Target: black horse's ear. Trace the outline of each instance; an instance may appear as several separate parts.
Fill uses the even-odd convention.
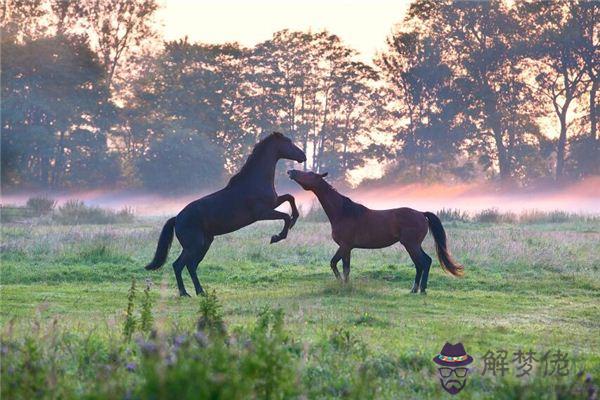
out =
[[[323,178],[327,176],[328,174],[328,172],[326,172],[322,174],[319,174],[319,176]]]
[[[273,131],[273,136],[279,137],[283,137],[283,134],[279,132],[275,131],[274,133]]]

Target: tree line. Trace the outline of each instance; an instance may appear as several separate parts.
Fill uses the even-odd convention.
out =
[[[268,40],[247,48],[236,43],[216,44],[194,43],[186,39],[162,42],[154,19],[159,6],[155,0],[84,0],[76,3],[57,0],[6,0],[1,9],[2,189],[72,189],[119,186],[176,191],[181,183],[200,189],[216,185],[239,167],[256,141],[273,130],[283,131],[304,149],[308,159],[304,167],[327,172],[337,180],[349,179],[347,173],[374,159],[386,166],[381,182],[489,179],[526,185],[541,181],[570,181],[599,173],[598,94],[600,75],[600,3],[589,1],[514,1],[467,2],[419,0],[412,3],[406,16],[393,28],[383,48],[370,63],[360,61],[357,53],[333,33],[281,30]]]

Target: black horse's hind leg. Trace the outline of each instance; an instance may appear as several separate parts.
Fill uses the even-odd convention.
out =
[[[427,285],[428,281],[428,276],[430,268],[432,261],[431,257],[424,252],[422,248],[421,249],[421,257],[423,269],[423,274],[420,283],[420,289],[422,294],[425,294],[426,292]]]
[[[414,283],[410,293],[417,293],[419,290],[422,278],[423,270],[424,270],[422,262],[422,250],[420,246],[416,247],[410,246],[411,247],[404,245],[411,258],[414,264],[416,269],[416,273]]]
[[[337,267],[337,264],[342,257],[342,250],[343,249],[339,248],[338,249],[333,257],[330,262],[330,266],[333,272],[336,279],[341,280],[341,276],[339,271]]]
[[[284,222],[284,226],[282,230],[279,234],[272,236],[270,243],[275,243],[287,237],[288,231],[290,227],[291,219],[289,215],[275,210],[268,210],[260,214],[259,220],[275,220],[282,219]]]
[[[197,295],[204,295],[205,293],[201,285],[197,276],[197,269],[199,264],[203,259],[211,245],[213,240],[212,236],[211,238],[204,238],[203,243],[202,244],[198,243],[199,247],[194,249],[194,251],[190,253],[186,260],[187,269],[190,275],[194,285],[195,289]]]
[[[184,266],[185,268],[185,263],[184,259],[186,252],[184,249],[182,253],[173,264],[173,267],[175,275],[180,296],[185,296],[190,297],[185,288],[182,277],[182,273]]]
[[[295,200],[293,196],[289,194],[280,195],[277,199],[276,207],[287,201],[289,202],[291,208],[292,216],[289,228],[290,229],[294,226],[299,216],[299,213],[295,203]]]

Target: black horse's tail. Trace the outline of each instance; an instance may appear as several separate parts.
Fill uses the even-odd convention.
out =
[[[165,262],[167,258],[170,247],[173,239],[174,233],[174,228],[176,217],[173,217],[168,220],[163,227],[159,239],[156,251],[153,260],[144,268],[147,270],[155,270],[160,268]]]
[[[428,220],[429,227],[434,238],[438,258],[441,265],[444,270],[455,276],[462,276],[464,273],[464,267],[454,260],[447,248],[446,240],[446,234],[440,219],[434,214],[430,212],[425,212],[423,213]]]

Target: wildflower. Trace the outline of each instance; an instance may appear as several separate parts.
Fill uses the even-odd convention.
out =
[[[206,347],[208,344],[208,339],[204,332],[200,331],[199,331],[194,334],[196,340],[201,347]]]

